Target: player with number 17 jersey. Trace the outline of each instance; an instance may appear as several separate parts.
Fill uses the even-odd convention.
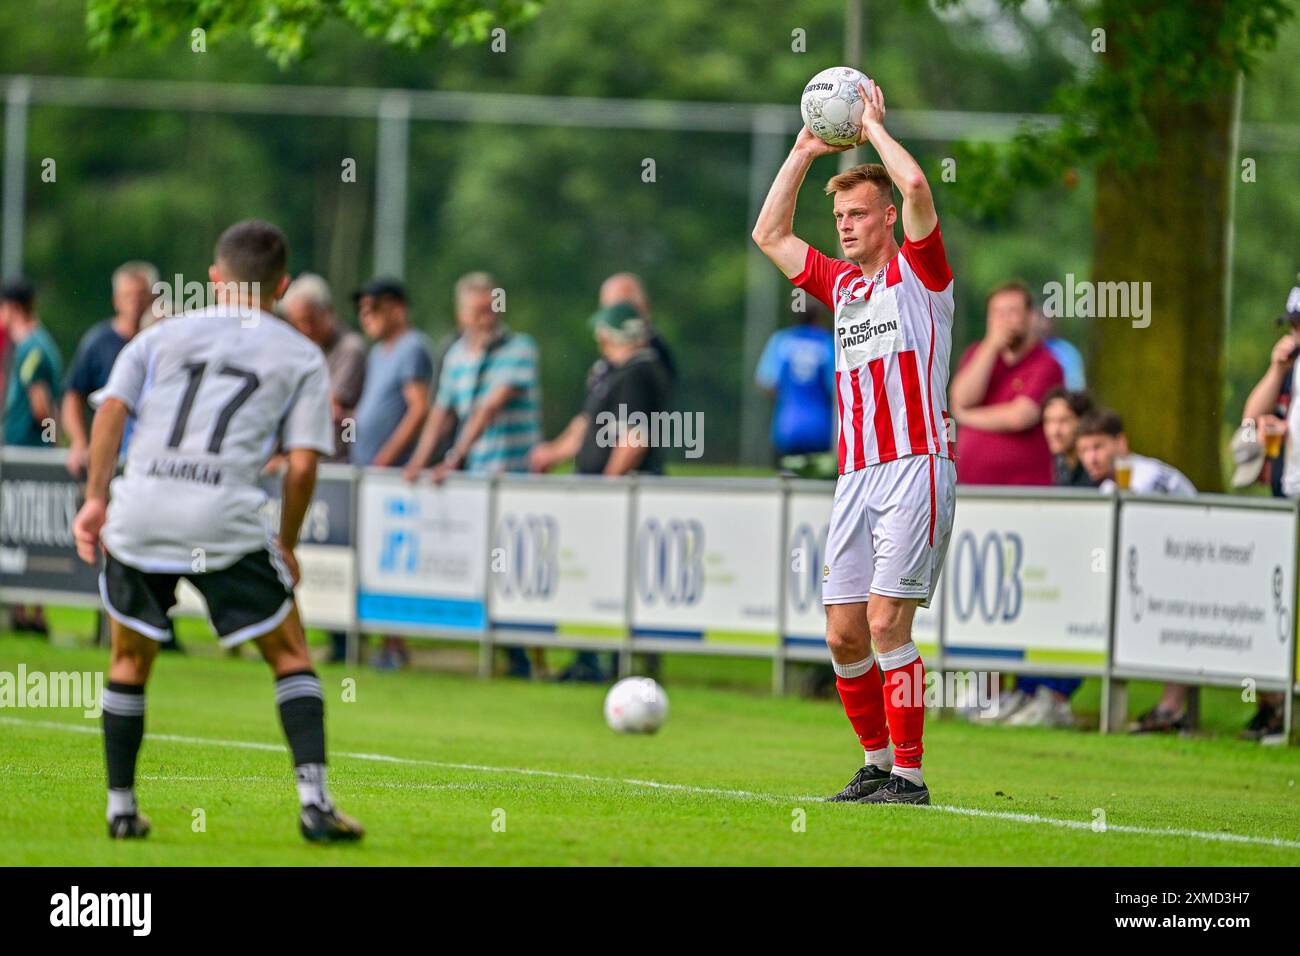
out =
[[[107,521],[101,536],[106,550],[115,560],[146,572],[184,573],[220,570],[268,546],[268,533],[260,511],[267,497],[258,480],[268,458],[277,447],[312,448],[329,455],[333,449],[327,370],[321,350],[281,319],[260,311],[244,312],[217,306],[161,320],[129,343],[119,355],[106,386],[91,397],[96,404],[115,397],[132,409],[136,422],[123,473],[112,481]]]

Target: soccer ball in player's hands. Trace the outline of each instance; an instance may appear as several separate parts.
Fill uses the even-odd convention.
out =
[[[662,687],[651,678],[631,677],[619,681],[609,690],[604,703],[605,718],[610,728],[618,733],[653,733],[661,727],[668,713],[668,700]]]
[[[876,106],[871,101],[872,81],[859,71],[850,67],[833,67],[820,72],[807,83],[801,96],[800,107],[804,123],[814,136],[831,146],[846,148],[858,145],[861,141],[864,109]],[[879,107],[883,113],[883,101]]]

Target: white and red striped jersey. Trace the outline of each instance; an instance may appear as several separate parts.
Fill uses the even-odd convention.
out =
[[[954,457],[946,408],[954,306],[953,280],[937,224],[931,234],[918,242],[906,240],[900,250],[874,277],[866,278],[857,264],[828,257],[810,246],[803,271],[791,280],[833,309],[836,335],[836,385],[839,409],[838,461],[840,474],[911,455]]]

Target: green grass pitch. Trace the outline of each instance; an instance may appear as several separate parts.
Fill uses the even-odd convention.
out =
[[[102,744],[97,722],[73,710],[7,709],[0,712],[0,861],[9,865],[801,865],[953,864],[1144,865],[1300,865],[1300,760],[1293,749],[1241,743],[1227,733],[1249,714],[1231,695],[1207,695],[1206,713],[1222,732],[1201,738],[1102,738],[1097,733],[971,726],[931,716],[927,724],[926,771],[936,808],[828,805],[816,799],[843,786],[862,758],[837,702],[772,697],[762,690],[766,664],[667,658],[665,679],[672,712],[660,735],[615,736],[600,715],[604,688],[421,672],[387,674],[324,665],[332,790],[341,807],[368,825],[367,839],[355,847],[309,847],[296,833],[296,798],[266,669],[258,660],[221,658],[199,640],[194,654],[160,657],[148,694],[147,731],[136,788],[155,829],[145,842],[112,843],[105,836]],[[102,649],[0,635],[0,670],[101,670],[107,662]],[[343,680],[355,676],[356,702],[342,702]],[[703,679],[721,668],[735,687]]]

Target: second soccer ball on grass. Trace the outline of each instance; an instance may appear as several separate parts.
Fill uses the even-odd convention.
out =
[[[621,733],[653,733],[661,727],[668,713],[668,700],[663,688],[652,678],[630,677],[619,681],[610,689],[605,699],[604,708],[606,722],[612,730]]]

